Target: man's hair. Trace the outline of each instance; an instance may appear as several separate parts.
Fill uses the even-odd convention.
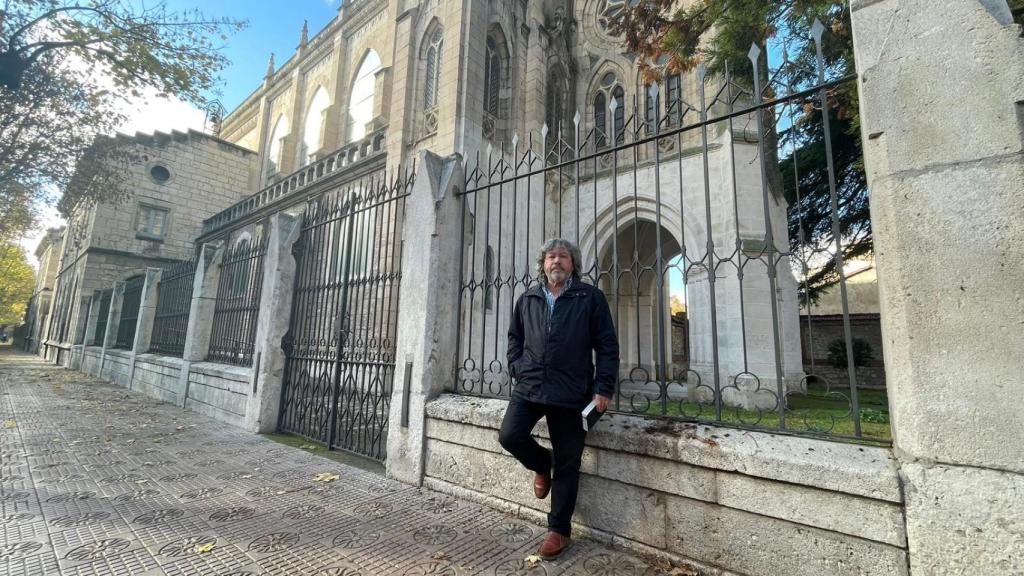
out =
[[[564,248],[569,252],[573,266],[572,277],[577,280],[581,278],[581,271],[582,258],[580,250],[570,241],[560,238],[553,238],[546,241],[540,249],[537,255],[536,262],[537,280],[543,285],[547,283],[547,279],[544,269],[544,262],[547,253],[557,248]]]

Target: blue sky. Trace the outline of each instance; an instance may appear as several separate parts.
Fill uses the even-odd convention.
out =
[[[200,8],[205,16],[226,17],[248,21],[249,25],[245,30],[229,37],[222,52],[232,63],[220,74],[224,82],[219,88],[221,95],[211,94],[210,98],[218,98],[228,111],[232,110],[257,88],[264,76],[269,55],[273,51],[278,66],[284,63],[294,52],[298,44],[303,21],[308,19],[311,38],[337,16],[338,0],[293,0],[286,2],[279,0],[219,0],[204,2],[193,0],[168,0],[167,4],[170,10],[179,11]]]

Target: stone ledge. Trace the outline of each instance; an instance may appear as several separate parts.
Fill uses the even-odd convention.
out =
[[[190,373],[196,373],[207,376],[212,376],[234,381],[247,383],[251,381],[252,373],[251,367],[243,367],[209,362],[192,363],[190,369]]]
[[[889,449],[840,443],[810,438],[788,436],[617,414],[611,414],[588,436],[587,446],[647,456],[719,471],[730,472],[902,504],[897,463]],[[426,409],[429,418],[473,425],[498,430],[507,400],[445,394],[428,404]],[[548,437],[546,428],[542,423],[537,430],[542,439]]]
[[[150,353],[136,355],[136,363],[145,363],[163,367],[176,369],[180,370],[184,364],[184,360],[180,358]]]

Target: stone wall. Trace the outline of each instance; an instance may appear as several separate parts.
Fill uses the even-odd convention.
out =
[[[896,462],[888,449],[696,425],[613,415],[606,417],[587,439],[575,526],[582,532],[643,553],[688,561],[733,574],[806,576],[873,575],[908,575],[908,566],[902,495]],[[480,501],[541,522],[549,503],[533,498],[531,474],[498,446],[497,435],[506,401],[445,395],[427,405],[424,486]],[[537,428],[544,443],[546,428]]]
[[[131,361],[131,352],[126,350],[106,350],[101,365],[101,369],[98,376],[120,386],[130,388],[131,372],[132,368]]]
[[[136,357],[135,368],[132,381],[132,389],[165,402],[181,405],[184,392],[180,386],[183,361],[177,358],[147,354],[141,354]]]
[[[185,407],[189,409],[240,427],[244,427],[249,394],[251,375],[251,369],[203,362],[192,365],[188,377],[188,389]]]

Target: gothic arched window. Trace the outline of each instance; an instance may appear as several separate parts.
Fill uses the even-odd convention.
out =
[[[275,174],[280,171],[284,141],[290,132],[290,125],[287,116],[281,114],[276,122],[268,143],[267,162],[267,168],[266,172],[268,176]]]
[[[606,97],[604,92],[598,92],[595,96],[593,101],[594,109],[595,142],[598,148],[604,148],[607,144],[607,128],[606,124],[607,108],[607,104]]]
[[[311,100],[305,117],[302,147],[300,154],[300,161],[304,167],[312,161],[312,155],[319,151],[322,146],[322,132],[325,121],[326,110],[330,104],[330,99],[325,89],[321,86],[317,88],[316,92]]]
[[[668,117],[668,122],[670,126],[676,126],[681,125],[682,119],[681,84],[681,76],[678,74],[674,74],[667,77],[666,82],[666,92],[664,100],[666,104],[666,114]]]
[[[594,113],[595,144],[599,148],[621,143],[625,120],[625,103],[624,90],[614,72],[607,72],[602,76],[596,92],[593,97]],[[607,118],[614,99],[615,105],[611,125],[608,125]]]
[[[375,51],[371,50],[364,56],[353,83],[348,108],[348,125],[347,130],[348,142],[354,142],[360,140],[366,136],[368,124],[373,120],[375,99],[376,75],[382,68],[381,60]]]
[[[492,35],[488,35],[486,43],[485,80],[484,89],[484,111],[488,114],[497,117],[499,113],[499,96],[501,85],[501,58],[499,54],[496,40]]]
[[[422,86],[423,92],[424,122],[425,134],[435,133],[437,129],[437,113],[438,99],[442,62],[443,40],[443,32],[440,27],[436,27],[428,34],[426,44],[423,53],[423,81]]]

